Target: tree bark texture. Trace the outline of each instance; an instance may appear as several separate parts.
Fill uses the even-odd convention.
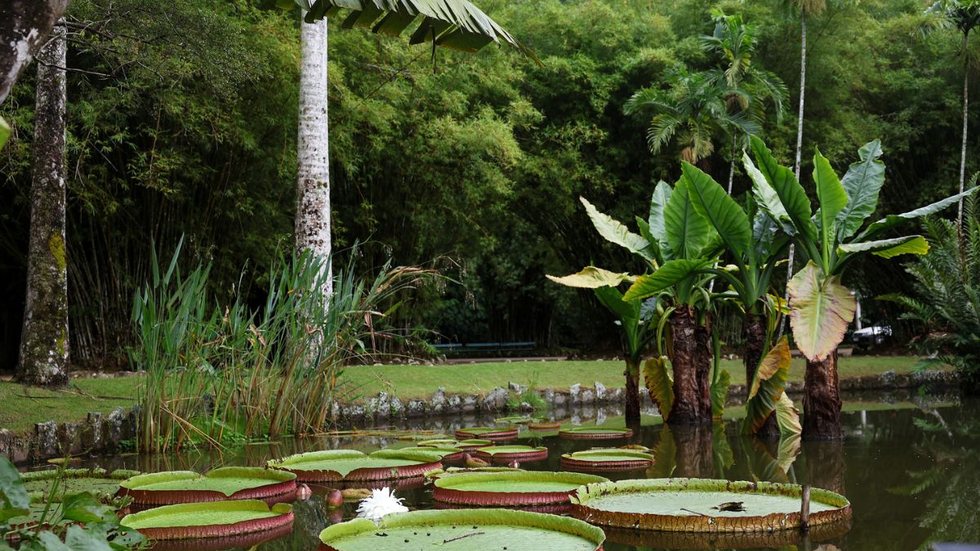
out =
[[[34,54],[45,44],[55,24],[67,7],[68,0],[6,0],[0,3],[0,105],[4,102],[21,72],[30,62]]]
[[[301,23],[301,55],[302,59],[299,107],[297,208],[295,222],[295,244],[298,251],[308,250],[327,263],[331,250],[331,231],[328,138],[327,71],[327,20],[323,19],[313,24]],[[332,292],[332,282],[329,276],[329,263],[323,265],[328,271],[323,291],[326,297]]]
[[[38,75],[37,79],[33,152],[33,179],[31,191],[31,214],[26,301],[17,379],[27,384],[56,387],[67,386],[69,349],[65,204],[66,200],[64,158],[65,138],[66,77],[65,72],[67,42],[64,24],[55,27],[50,40],[38,53]]]
[[[709,399],[709,414],[706,419],[701,414],[701,400],[697,369],[698,345],[696,315],[692,307],[680,305],[671,315],[670,321],[673,346],[672,366],[674,379],[673,383],[674,399],[668,421],[672,426],[711,423]]]
[[[695,357],[696,361],[695,371],[697,376],[699,409],[699,417],[710,421],[712,417],[711,390],[711,379],[710,374],[713,362],[713,351],[711,333],[711,318],[706,316],[704,324],[696,324],[695,331],[697,348]]]
[[[624,373],[626,380],[625,403],[625,419],[626,425],[636,431],[640,423],[640,396],[639,392],[640,366],[640,359],[635,360],[628,358],[626,362],[626,369]]]
[[[805,376],[805,382],[803,406],[803,425],[802,439],[807,440],[837,440],[843,438],[841,423],[841,401],[839,393],[839,383],[837,367],[837,355],[834,351],[824,359],[820,361],[807,360]]]
[[[765,346],[766,328],[766,321],[764,317],[758,314],[746,313],[743,322],[743,334],[745,341],[745,347],[743,353],[743,361],[745,369],[746,393],[747,398],[758,367],[762,359]]]

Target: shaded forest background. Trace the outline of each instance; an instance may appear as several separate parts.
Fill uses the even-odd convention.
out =
[[[671,146],[652,156],[645,139],[648,120],[623,115],[623,104],[640,87],[662,85],[677,67],[699,70],[718,66],[698,38],[712,31],[711,9],[742,14],[758,34],[754,63],[778,75],[792,92],[786,118],[767,121],[763,134],[779,158],[791,165],[799,68],[799,23],[779,0],[519,1],[485,0],[478,5],[537,53],[541,66],[505,49],[488,48],[475,55],[457,54],[331,26],[329,92],[331,175],[335,251],[367,275],[388,262],[434,266],[446,276],[399,311],[394,325],[452,342],[534,340],[542,347],[595,351],[617,348],[617,329],[592,295],[550,284],[543,275],[568,273],[590,263],[627,270],[634,260],[596,236],[577,198],[584,195],[601,210],[625,221],[642,214],[657,179],[676,180],[680,147]],[[109,367],[124,365],[133,291],[146,280],[153,245],[166,257],[184,235],[187,262],[210,261],[217,293],[247,293],[258,305],[269,265],[292,249],[299,53],[298,16],[247,1],[74,0],[69,10],[68,141],[68,247],[72,363],[78,366]],[[804,160],[811,158],[815,145],[842,170],[863,143],[879,137],[885,147],[886,185],[878,210],[895,213],[955,193],[958,171],[962,66],[957,32],[922,35],[922,0],[829,1],[827,11],[810,21]],[[16,133],[0,154],[0,341],[0,371],[15,368],[23,311],[28,233],[34,78],[23,78],[1,111]],[[901,267],[869,258],[851,269],[847,282],[867,298],[910,289]],[[898,317],[887,303],[864,300],[863,317],[874,321]],[[727,181],[728,159],[717,153],[704,165],[718,181]],[[733,193],[743,195],[749,182],[738,174]],[[980,135],[976,116],[971,118],[970,135]],[[809,187],[809,163],[803,163],[804,187]],[[972,139],[968,159],[980,149]]]

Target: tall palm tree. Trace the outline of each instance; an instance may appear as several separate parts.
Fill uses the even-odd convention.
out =
[[[722,91],[728,111],[733,116],[743,115],[760,128],[767,115],[767,108],[772,107],[778,121],[781,121],[788,93],[785,84],[775,74],[761,69],[752,63],[752,56],[756,47],[754,29],[745,23],[739,15],[727,15],[717,10],[713,15],[715,26],[712,34],[702,37],[703,46],[706,51],[719,57],[724,65],[722,69],[715,69],[708,72],[709,76],[722,87]],[[735,133],[732,137],[727,191],[731,195],[736,160],[739,150],[745,150],[748,135]]]
[[[937,0],[925,11],[930,18],[931,27],[943,29],[955,28],[962,34],[963,80],[962,121],[961,160],[959,170],[959,191],[962,195],[964,190],[968,133],[969,82],[969,57],[967,49],[971,31],[980,24],[980,0]],[[962,228],[963,214],[963,199],[961,198],[958,205],[957,226]]]
[[[427,43],[464,51],[475,51],[492,42],[509,44],[525,54],[533,55],[500,26],[478,8],[466,0],[293,0],[302,10],[305,24],[301,25],[302,59],[299,110],[297,208],[295,223],[296,249],[309,251],[325,261],[331,253],[327,96],[327,16],[337,14],[343,9],[348,12],[342,23],[343,28],[366,28],[376,33],[397,36],[418,19],[419,24],[409,39],[412,44]],[[328,271],[324,293],[331,293]],[[324,261],[324,269],[329,270],[329,265]]]
[[[708,72],[689,72],[684,68],[677,68],[668,79],[669,88],[665,90],[654,87],[643,88],[635,93],[623,107],[626,115],[650,115],[650,124],[647,134],[648,145],[653,153],[659,153],[670,141],[676,141],[681,148],[680,159],[696,165],[715,152],[715,141],[719,135],[741,135],[755,133],[759,130],[757,124],[743,113],[731,113],[726,102],[726,88]]]

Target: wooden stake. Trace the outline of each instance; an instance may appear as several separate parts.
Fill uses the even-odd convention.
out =
[[[810,496],[810,485],[803,485],[802,492],[801,517],[800,522],[800,529],[804,534],[808,532],[809,528]]]

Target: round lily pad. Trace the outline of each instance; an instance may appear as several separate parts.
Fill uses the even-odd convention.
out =
[[[717,479],[674,479],[627,480],[614,483],[591,484],[580,489],[572,499],[574,516],[596,525],[649,530],[689,532],[745,532],[799,529],[802,486],[761,482],[733,482]],[[850,521],[851,506],[844,497],[829,491],[815,488],[811,490],[809,524],[815,526]]]
[[[548,448],[544,447],[534,447],[519,445],[504,445],[500,446],[491,446],[477,449],[474,453],[475,456],[486,461],[497,464],[507,464],[513,461],[524,462],[547,460],[548,456]]]
[[[561,425],[561,421],[546,421],[538,420],[540,421],[535,421],[528,424],[528,428],[532,430],[551,430],[560,429]]]
[[[616,439],[625,439],[633,436],[633,431],[628,428],[622,428],[582,427],[576,427],[559,431],[559,437],[567,439],[599,440]]]
[[[435,451],[418,451],[400,452],[396,450],[380,450],[369,455],[353,450],[328,450],[297,454],[281,459],[268,461],[267,465],[272,469],[280,469],[294,473],[299,481],[307,482],[372,481],[421,477],[425,472],[441,467],[441,454]]]
[[[714,532],[710,533],[643,530],[628,528],[603,527],[608,542],[640,549],[690,549],[695,550],[740,549],[768,549],[803,548],[803,534],[798,530],[784,530],[753,532]],[[837,523],[812,526],[806,536],[811,544],[838,539],[846,534],[850,528],[850,522]]]
[[[252,467],[226,467],[213,470],[204,475],[191,471],[171,471],[138,475],[120,482],[119,494],[131,496],[135,505],[165,505],[183,503],[247,499],[260,499],[269,501],[290,500],[294,497],[296,490],[296,476],[291,473]]]
[[[392,450],[384,450],[387,451],[396,452],[396,454],[419,452],[425,454],[431,454],[439,457],[442,461],[449,462],[454,462],[462,460],[463,456],[466,452],[464,450],[450,446],[441,447],[431,446],[414,446],[412,447],[399,448]]]
[[[515,427],[505,428],[483,427],[473,427],[469,428],[458,429],[455,433],[456,439],[484,439],[496,442],[516,439],[518,435],[518,429]]]
[[[564,454],[560,458],[560,469],[581,472],[617,472],[639,470],[650,468],[655,458],[650,454],[638,451],[615,448],[595,449]]]
[[[534,421],[538,419],[533,417],[525,415],[518,415],[514,416],[508,416],[497,418],[493,421],[498,424],[517,425],[525,424],[525,425]]]
[[[511,472],[477,472],[456,474],[437,478],[434,483],[433,497],[436,501],[460,505],[485,506],[524,506],[563,503],[569,502],[569,496],[576,491],[579,485],[597,483],[609,480],[599,476],[579,473],[522,471]]]
[[[459,448],[465,450],[473,450],[479,448],[493,445],[493,442],[491,440],[483,439],[466,439],[465,440],[461,440],[455,445]]]
[[[417,442],[418,447],[451,448],[457,447],[458,441],[454,439],[444,438],[442,439],[431,439]]]
[[[148,538],[155,540],[180,540],[202,538],[223,538],[238,535],[276,530],[292,524],[294,518],[291,505],[282,503],[274,505],[270,508],[265,502],[257,500],[237,500],[203,503],[187,503],[160,507],[125,516],[119,523],[123,526],[138,531]]]
[[[600,551],[605,537],[600,529],[570,518],[522,511],[471,509],[466,510],[418,511],[389,515],[378,525],[368,519],[357,519],[327,527],[320,533],[321,549],[329,551],[382,551],[435,548],[462,551],[482,551],[505,548],[509,551]]]

